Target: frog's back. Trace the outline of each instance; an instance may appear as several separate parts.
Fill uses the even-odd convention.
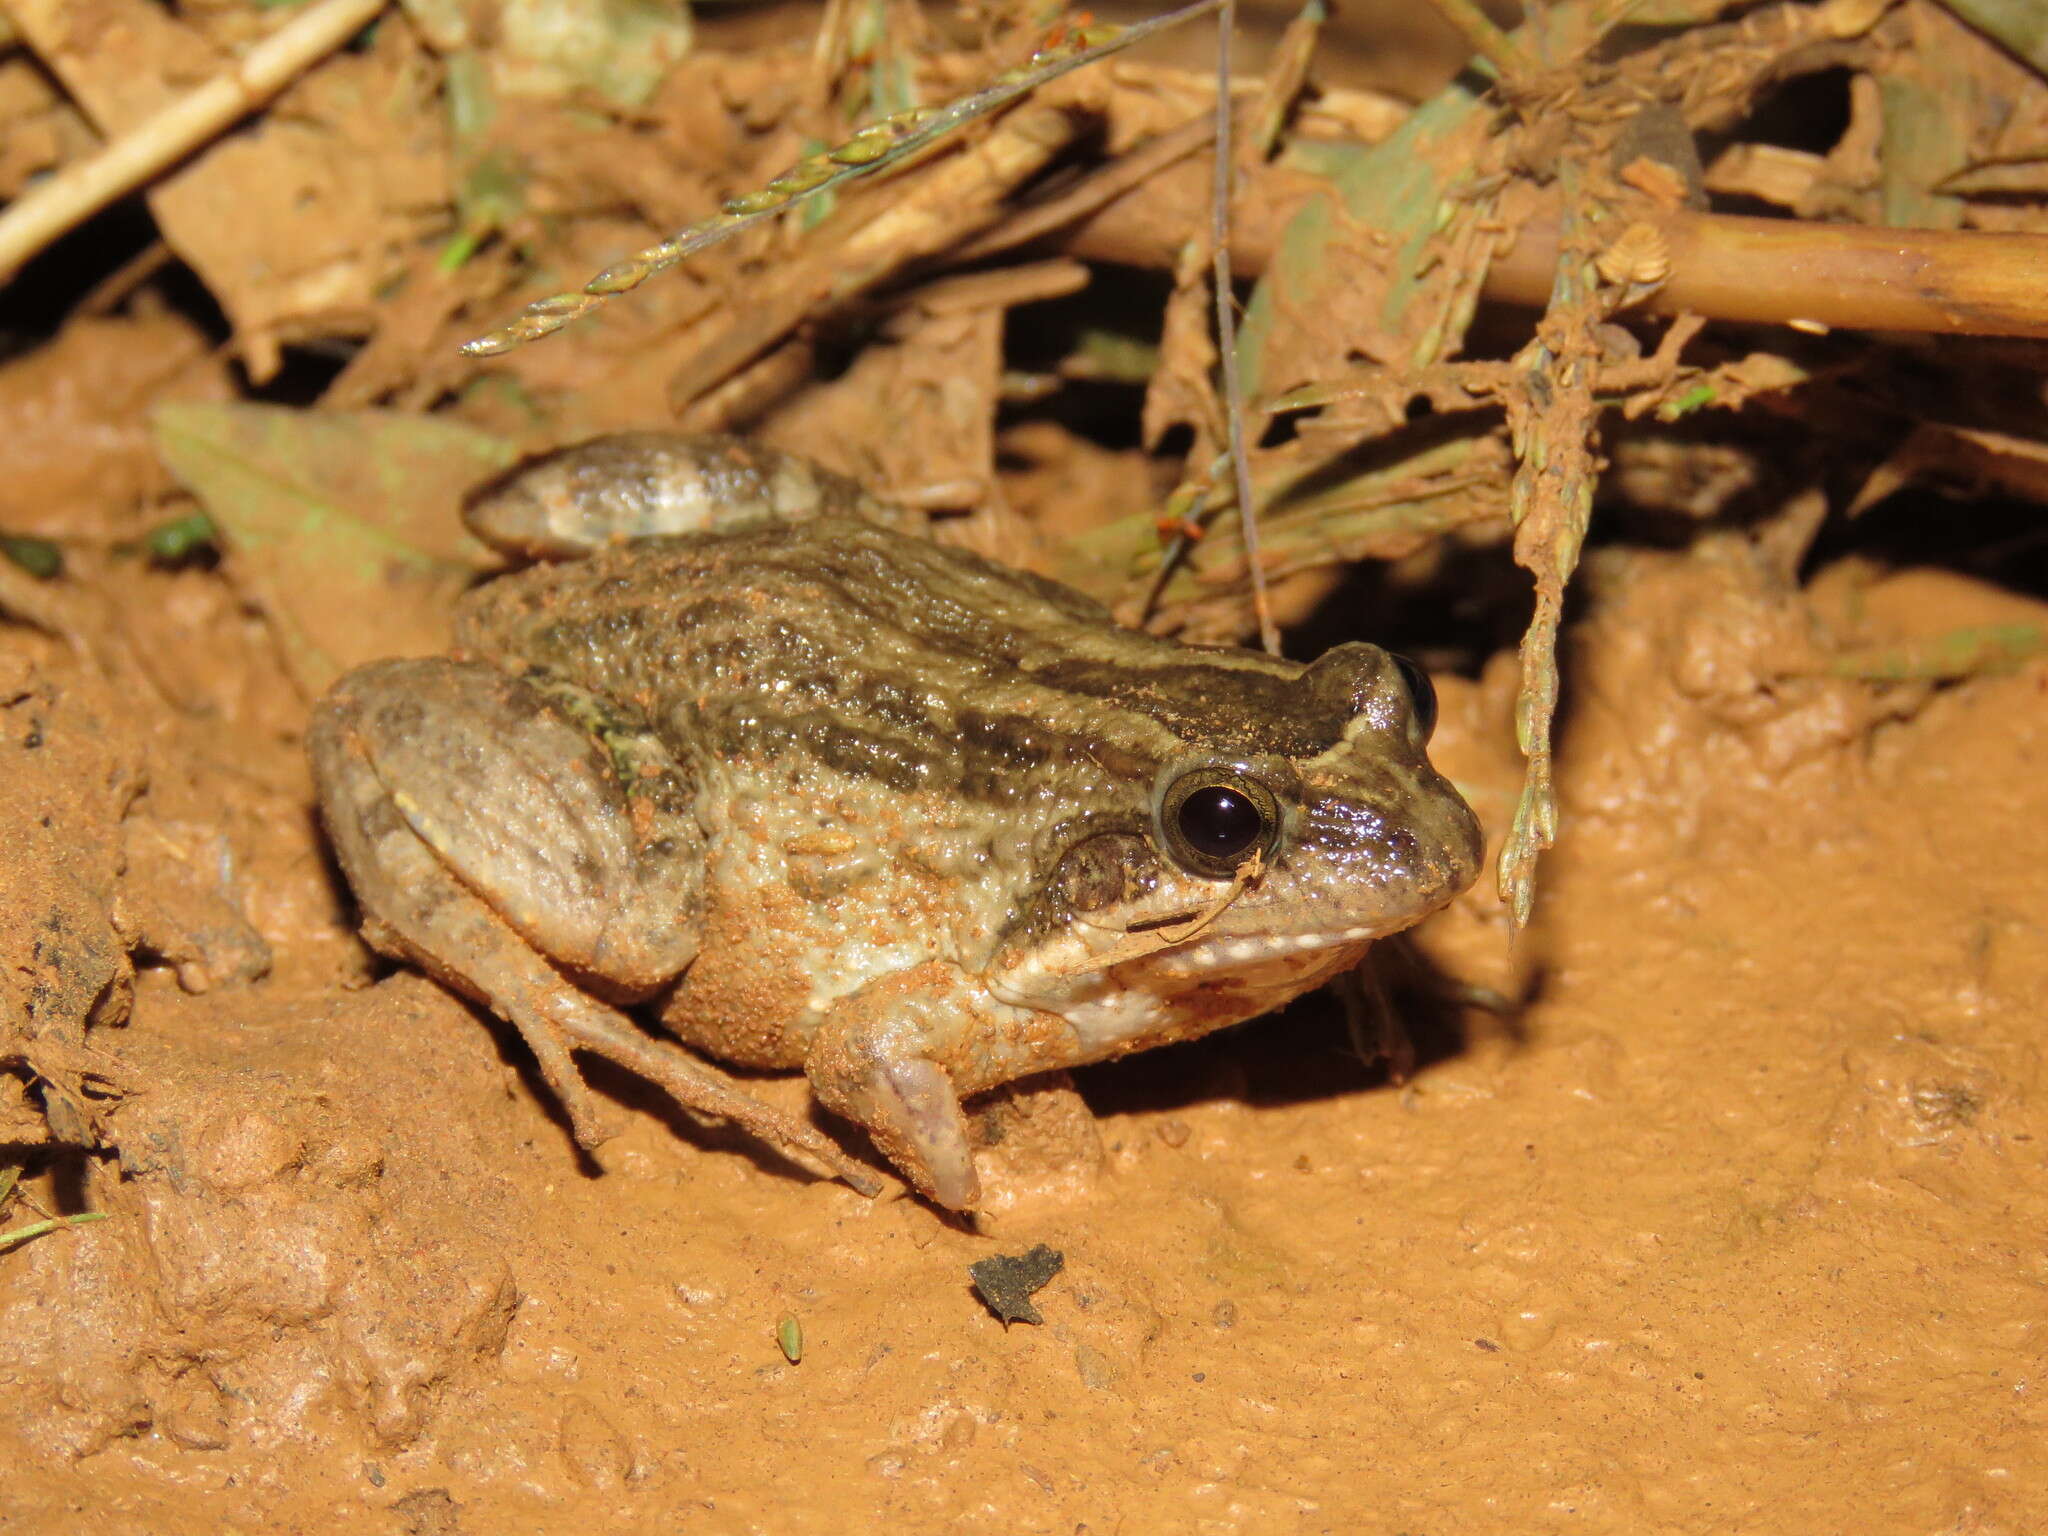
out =
[[[869,633],[878,628],[912,639],[919,648],[959,658],[1008,658],[1016,662],[1058,643],[1065,630],[1115,628],[1105,609],[1073,590],[857,518],[829,517],[801,523],[765,522],[738,530],[633,539],[569,563],[533,567],[493,582],[467,599],[460,621],[460,643],[573,666],[579,653],[603,651],[612,664],[628,660],[627,650],[668,671],[695,671],[708,646],[736,627],[759,630],[765,641],[781,622]],[[757,659],[772,665],[785,660],[772,646]]]
[[[1195,733],[1220,746],[1267,747],[1302,665],[1246,652],[1198,652],[1119,627],[1099,604],[1060,585],[861,521],[834,518],[727,533],[643,540],[502,578],[469,597],[458,624],[459,644],[476,654],[543,671],[633,705],[657,722],[685,721],[692,742],[727,757],[784,757],[803,747],[857,776],[878,778],[901,790],[987,784],[993,775],[1021,793],[1020,777],[1059,761],[1071,771],[1144,782]]]

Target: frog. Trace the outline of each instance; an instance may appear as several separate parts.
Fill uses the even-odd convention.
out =
[[[322,817],[374,948],[487,1005],[524,1039],[579,1144],[594,1148],[616,1129],[580,1074],[576,1053],[609,1060],[872,1195],[885,1184],[812,1117],[769,1106],[733,1070],[803,1072],[816,1105],[861,1129],[908,1185],[944,1209],[971,1214],[985,1204],[964,1105],[1007,1084],[1204,1035],[1262,1015],[1357,966],[1371,945],[1441,909],[1474,881],[1483,846],[1474,812],[1428,759],[1436,698],[1423,669],[1367,640],[1345,641],[1307,662],[1243,648],[1193,646],[1123,625],[1080,591],[933,539],[918,517],[803,459],[736,438],[644,432],[601,437],[528,462],[469,502],[466,522],[514,565],[459,598],[448,654],[376,661],[346,674],[316,706],[307,739]]]

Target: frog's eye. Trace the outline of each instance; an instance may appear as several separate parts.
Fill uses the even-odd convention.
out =
[[[1433,734],[1438,715],[1437,695],[1429,676],[1417,663],[1400,653],[1388,652],[1390,657],[1400,674],[1410,696],[1424,743],[1428,742]]]
[[[1279,807],[1271,790],[1251,776],[1229,769],[1205,766],[1180,776],[1168,789],[1161,806],[1160,823],[1173,858],[1192,873],[1227,879],[1248,856],[1270,847],[1279,825]]]

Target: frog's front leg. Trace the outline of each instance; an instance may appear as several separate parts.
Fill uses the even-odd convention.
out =
[[[812,1153],[857,1187],[874,1193],[875,1180],[812,1127],[779,1113],[676,1045],[650,1038],[617,1009],[587,994],[571,977],[625,1000],[643,996],[674,978],[695,956],[703,858],[689,784],[666,751],[607,702],[562,684],[514,678],[482,663],[429,659],[377,663],[350,674],[321,702],[308,743],[332,840],[366,915],[365,932],[375,946],[484,1001],[521,1032],[587,1148],[609,1134],[569,1054],[575,1048],[605,1056],[654,1081],[688,1107],[729,1118],[768,1140]]]
[[[1069,1064],[1078,1054],[1071,1027],[1055,1015],[1001,1003],[959,966],[935,960],[876,980],[832,1005],[810,1044],[804,1065],[817,1096],[827,1107],[861,1124],[912,1185],[942,1206],[963,1212],[979,1208],[982,1196],[961,1098],[1025,1076]]]

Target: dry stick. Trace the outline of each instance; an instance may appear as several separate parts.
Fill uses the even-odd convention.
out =
[[[879,314],[897,314],[912,310],[935,316],[1013,308],[1068,296],[1086,288],[1092,279],[1092,268],[1071,258],[1057,257],[1046,260],[941,276],[911,288],[884,295],[869,307]]]
[[[1662,313],[1697,312],[1713,319],[1770,323],[1811,322],[1831,327],[2037,337],[2048,336],[2048,236],[2024,233],[1920,230],[1678,212],[1650,220],[1670,247],[1670,274],[1643,307]],[[1556,262],[1558,225],[1551,218],[1526,225],[1515,245],[1496,259],[1484,289],[1489,298],[1536,304]]]
[[[1224,0],[1217,17],[1218,41],[1215,143],[1211,239],[1216,320],[1223,379],[1228,444],[1255,616],[1264,650],[1273,656],[1281,653],[1280,637],[1272,615],[1258,539],[1257,511],[1245,449],[1245,404],[1238,357],[1230,249],[1230,210],[1235,180],[1230,83],[1231,47],[1234,35],[1235,0]]]
[[[113,201],[143,185],[220,134],[357,33],[383,9],[388,0],[322,0],[263,40],[232,66],[154,114],[95,153],[81,159],[17,199],[0,214],[0,282],[9,279],[29,259]]]
[[[1086,175],[1080,182],[1042,201],[1024,205],[983,236],[949,254],[948,260],[964,266],[1060,231],[1093,214],[1214,142],[1216,127],[1215,111],[1207,110],[1179,126],[1149,139]],[[1362,93],[1330,90],[1319,98],[1325,104],[1342,99],[1377,106],[1377,100]],[[1246,248],[1246,231],[1240,227],[1233,233],[1232,249],[1240,260]],[[1160,227],[1177,249],[1182,240],[1172,232],[1187,227],[1192,219]],[[1286,173],[1306,187],[1326,185],[1302,172]],[[1240,82],[1238,90],[1251,91],[1260,87],[1257,78]],[[1263,269],[1266,254],[1262,249],[1252,269]],[[1386,127],[1390,132],[1406,111],[1402,111]],[[1126,64],[1126,72],[1141,67]]]
[[[1710,319],[1782,324],[1803,320],[1839,328],[2036,337],[2048,336],[2048,236],[2006,232],[1918,230],[1684,212],[1648,218],[1669,243],[1671,269],[1666,282],[1636,307],[1646,313],[1698,313]],[[1074,229],[1061,248],[1083,258],[1171,271],[1177,244],[1170,232],[1200,215],[1192,197],[1176,205],[1155,198],[1112,201]],[[1483,291],[1488,300],[1541,307],[1558,259],[1555,207],[1526,224],[1515,244],[1491,263]],[[1295,208],[1322,193],[1315,185],[1289,180],[1296,189],[1276,217],[1241,223],[1232,249],[1237,270],[1261,273],[1275,254],[1257,232],[1282,229]]]
[[[688,404],[677,418],[676,429],[688,433],[737,431],[766,413],[768,409],[817,377],[817,348],[812,339],[788,339]]]
[[[177,258],[162,238],[152,241],[108,276],[100,280],[74,307],[74,314],[90,317],[111,314],[137,289]]]
[[[1243,141],[1235,147],[1247,170],[1271,157],[1297,101],[1304,91],[1315,50],[1329,15],[1326,0],[1308,0],[1277,40],[1263,80],[1251,82],[1258,90]]]

